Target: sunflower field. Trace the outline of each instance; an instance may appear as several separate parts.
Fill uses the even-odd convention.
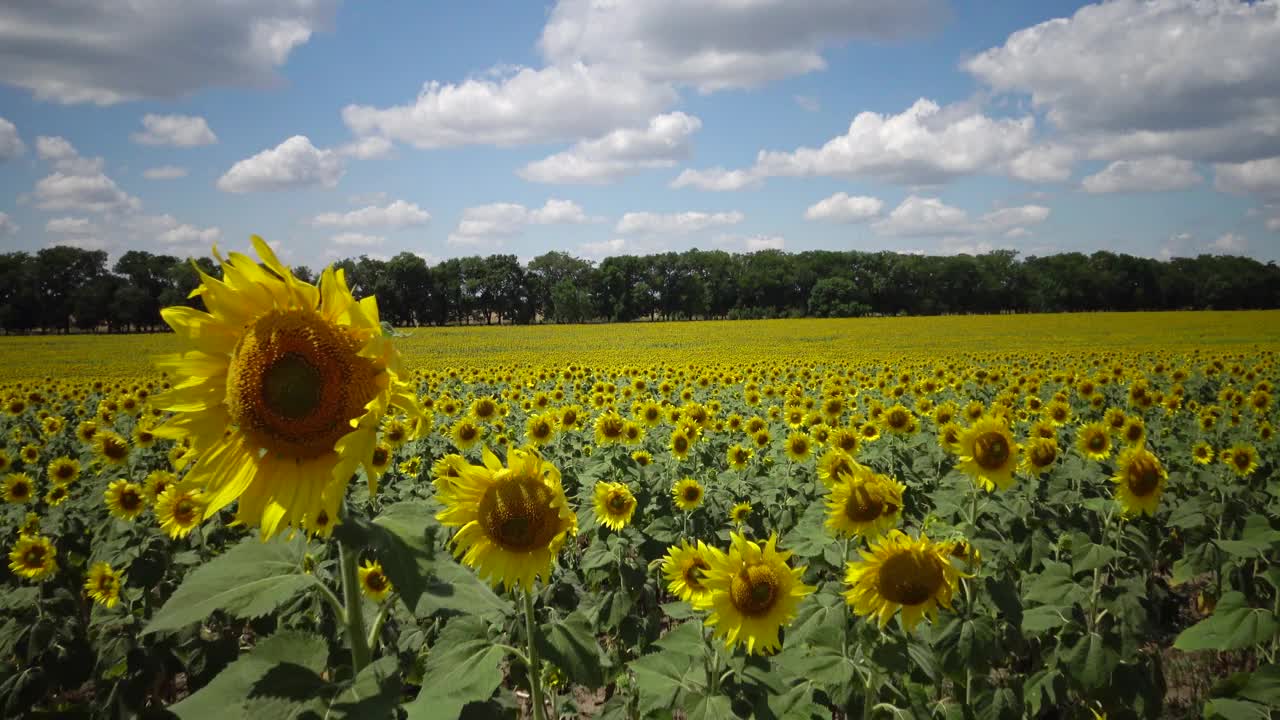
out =
[[[164,315],[173,335],[10,338],[0,340],[0,531],[6,550],[0,598],[0,717],[477,718],[1270,718],[1280,705],[1280,505],[1275,388],[1280,379],[1280,312],[918,318],[395,330],[380,323],[375,298],[354,299],[341,274],[327,271],[314,286],[298,280],[258,241],[259,260],[233,253],[199,289],[206,310],[171,308]]]

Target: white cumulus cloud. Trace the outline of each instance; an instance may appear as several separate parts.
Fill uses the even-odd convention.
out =
[[[738,211],[711,213],[691,211],[682,213],[660,214],[649,212],[627,212],[619,220],[614,230],[620,234],[688,234],[714,227],[722,227],[741,223],[745,218],[744,214]]]
[[[403,200],[397,200],[383,207],[369,206],[343,213],[329,212],[318,215],[312,219],[312,225],[326,227],[354,228],[361,227],[385,227],[397,229],[428,223],[431,215],[415,203],[410,203]]]
[[[21,229],[10,217],[7,213],[0,212],[0,237],[12,235],[16,234]]]
[[[296,135],[289,138],[276,147],[235,163],[217,182],[217,187],[226,192],[239,193],[290,189],[313,186],[334,187],[345,172],[344,162],[334,151],[317,149],[306,136]]]
[[[710,191],[732,191],[759,186],[763,179],[751,170],[729,170],[718,166],[701,170],[693,169],[685,169],[670,183],[670,187],[677,189],[687,187]]]
[[[866,221],[879,215],[884,206],[883,201],[875,197],[863,196],[851,196],[844,192],[838,192],[818,202],[806,209],[804,216],[806,220],[821,220],[833,222],[848,223]]]
[[[525,67],[502,71],[496,79],[473,77],[459,83],[427,82],[413,103],[385,108],[349,104],[342,111],[344,122],[359,136],[379,136],[423,149],[482,144],[508,146],[596,137],[622,127],[633,126],[637,117],[650,117],[677,99],[673,88],[653,84],[637,74],[623,70],[577,63],[536,69]]]
[[[182,178],[188,176],[188,171],[185,167],[165,165],[146,169],[143,173],[144,178],[152,180],[170,180]]]
[[[0,116],[0,163],[14,159],[22,155],[25,151],[25,145],[21,139],[14,124]]]
[[[689,157],[691,136],[702,126],[699,119],[681,112],[654,116],[645,128],[621,128],[595,139],[581,141],[568,150],[529,164],[517,171],[520,176],[533,182],[567,184],[596,184],[607,183],[641,170],[674,166],[677,161]]]
[[[1029,233],[1024,226],[1041,224],[1051,215],[1051,209],[1043,206],[1029,205],[997,209],[972,220],[967,210],[946,204],[938,198],[910,195],[885,217],[870,226],[879,235],[900,237],[947,237],[957,240],[977,236],[1001,235],[1010,238]]]
[[[135,143],[158,146],[193,147],[213,144],[217,142],[217,138],[203,117],[174,114],[170,115],[146,114],[142,119],[144,131],[133,134],[131,138]]]
[[[1145,192],[1155,192],[1187,189],[1203,181],[1190,161],[1170,156],[1156,156],[1131,160],[1114,161],[1101,171],[1082,180],[1081,186],[1087,193]]]
[[[596,219],[589,217],[579,205],[570,201],[551,198],[541,207],[532,209],[516,203],[496,203],[466,208],[457,227],[448,237],[448,243],[456,245],[475,245],[518,234],[530,225],[579,224],[592,222]]]
[[[292,50],[308,41],[313,32],[330,26],[337,0],[256,0],[252,2],[207,2],[200,0],[136,0],[132,2],[85,3],[78,0],[42,0],[38,2],[5,3],[0,9],[0,82],[28,89],[39,99],[65,103],[93,103],[104,105],[142,98],[173,98],[211,87],[264,87],[278,81],[275,70],[284,64]]]
[[[353,232],[346,232],[334,236],[329,240],[333,245],[352,247],[374,247],[382,245],[385,240],[383,236],[378,236]]]
[[[1255,193],[1265,195],[1280,195],[1280,155],[1241,163],[1224,163],[1215,165],[1215,187],[1220,191],[1240,193]]]

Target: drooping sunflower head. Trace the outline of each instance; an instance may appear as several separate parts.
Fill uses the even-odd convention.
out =
[[[728,649],[744,643],[748,654],[768,654],[781,648],[779,630],[791,622],[802,599],[817,589],[801,582],[805,567],[792,568],[786,563],[792,553],[776,549],[777,533],[773,534],[763,546],[748,539],[735,531],[731,536],[731,545],[728,553],[718,553],[709,558],[710,569],[704,572],[704,584],[711,596],[703,605],[711,611],[705,623],[715,628],[713,637],[723,637]]]
[[[825,526],[838,537],[859,536],[871,539],[878,537],[896,525],[901,516],[905,486],[886,475],[877,474],[862,466],[852,471],[840,474],[828,495],[826,502],[828,514]]]
[[[7,474],[4,479],[4,502],[11,504],[24,504],[30,502],[35,496],[35,483],[27,473],[16,472]]]
[[[1107,425],[1100,422],[1093,422],[1085,425],[1078,430],[1076,441],[1076,448],[1081,454],[1090,459],[1098,461],[1106,460],[1111,455],[1113,446],[1110,432]]]
[[[612,530],[619,531],[630,523],[637,504],[636,499],[629,488],[624,483],[610,482],[596,482],[593,493],[593,505],[598,522]]]
[[[680,510],[686,512],[691,512],[702,504],[705,493],[704,488],[695,478],[686,477],[673,484],[672,492],[673,501]]]
[[[1112,477],[1112,481],[1116,484],[1115,493],[1116,500],[1120,503],[1126,515],[1145,514],[1150,516],[1154,515],[1169,475],[1159,459],[1144,447],[1131,447],[1121,452],[1117,461],[1116,473]]]
[[[861,552],[862,561],[848,563],[846,579],[849,588],[844,594],[846,601],[857,615],[877,618],[882,629],[900,608],[902,626],[910,633],[925,616],[935,621],[939,606],[949,608],[960,574],[948,560],[949,548],[931,541],[924,535],[914,539],[898,530],[893,530]]]
[[[113,569],[108,562],[97,562],[92,565],[86,575],[84,586],[85,594],[93,601],[109,609],[114,607],[118,602],[124,582],[122,572]]]
[[[155,513],[161,528],[172,538],[186,537],[202,520],[206,503],[199,488],[189,483],[171,484],[155,498]]]
[[[704,583],[704,574],[711,569],[710,559],[720,551],[705,545],[700,539],[696,545],[691,545],[687,539],[681,541],[681,546],[670,546],[662,562],[662,570],[668,582],[668,590],[681,600],[701,609],[709,603],[711,593]]]
[[[364,560],[358,569],[358,576],[361,592],[375,602],[380,602],[394,589],[392,584],[385,574],[380,562],[371,560]]]
[[[238,500],[237,522],[261,527],[263,540],[285,527],[310,527],[322,509],[332,516],[357,467],[364,465],[374,490],[372,464],[381,419],[396,410],[416,420],[423,416],[415,394],[407,387],[397,351],[382,332],[375,298],[354,299],[341,270],[325,269],[318,287],[295,277],[260,237],[251,240],[261,262],[236,252],[223,259],[221,280],[199,272],[200,285],[192,294],[200,297],[208,312],[186,307],[165,308],[161,313],[181,342],[184,351],[156,359],[157,366],[173,376],[172,388],[152,398],[155,407],[173,412],[172,417],[154,431],[155,436],[189,442],[194,460],[187,477],[203,487],[207,501],[205,517]]]
[[[1048,471],[1059,456],[1060,449],[1056,440],[1038,437],[1034,437],[1029,439],[1026,445],[1020,468],[1024,475],[1035,477]]]
[[[993,416],[984,416],[962,432],[958,442],[960,447],[958,469],[968,474],[988,491],[1009,488],[1013,482],[1013,471],[1017,465],[1020,448],[1014,441],[1007,422]]]
[[[134,519],[146,509],[146,500],[144,489],[139,485],[124,479],[118,479],[111,482],[104,494],[105,503],[111,515],[121,520],[130,521]]]
[[[9,554],[9,567],[12,572],[29,580],[40,582],[53,576],[57,572],[56,549],[50,538],[40,535],[20,535]]]
[[[476,569],[480,576],[494,584],[531,589],[537,577],[549,577],[551,566],[567,535],[577,533],[577,520],[565,497],[559,471],[531,448],[511,450],[506,468],[486,447],[483,466],[465,466],[448,487],[439,491],[438,498],[446,507],[437,516],[443,525],[460,528],[451,540],[463,563]]]

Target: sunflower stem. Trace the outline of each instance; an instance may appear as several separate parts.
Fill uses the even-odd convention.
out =
[[[534,636],[534,604],[532,591],[527,588],[524,592],[524,607],[526,638],[528,649],[528,671],[531,696],[533,720],[545,720],[544,700],[540,672],[540,661]]]
[[[392,593],[384,599],[371,627],[368,634],[367,645],[371,653],[376,651],[379,643],[379,638],[383,626],[393,604],[397,598],[396,594]]]
[[[369,664],[371,656],[364,624],[363,610],[356,561],[356,554],[348,549],[345,544],[339,543],[340,562],[342,573],[345,608],[344,617],[351,653],[354,677]]]

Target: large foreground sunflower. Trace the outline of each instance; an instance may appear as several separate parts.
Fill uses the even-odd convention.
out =
[[[483,465],[465,465],[447,487],[438,489],[437,497],[446,507],[436,517],[446,526],[460,528],[452,540],[457,554],[487,582],[531,590],[537,577],[549,578],[552,563],[567,535],[577,532],[577,520],[565,497],[559,470],[530,448],[511,450],[507,467],[486,447],[483,452]]]
[[[870,550],[861,550],[862,562],[849,562],[846,580],[850,587],[843,595],[858,616],[877,617],[882,629],[898,610],[902,609],[901,624],[910,633],[926,615],[932,620],[936,619],[938,606],[950,607],[959,574],[948,559],[950,545],[931,542],[924,534],[915,539],[898,530],[892,530],[887,536],[872,544]]]
[[[765,654],[780,648],[779,629],[791,622],[802,599],[817,589],[801,582],[805,567],[791,568],[786,564],[791,552],[778,550],[776,533],[762,546],[735,532],[731,536],[731,547],[727,553],[715,553],[709,559],[710,569],[705,571],[703,583],[710,595],[701,605],[711,612],[705,623],[715,628],[714,637],[725,637],[726,646],[731,649],[739,643],[745,643],[748,654]]]
[[[1006,421],[987,415],[962,432],[958,440],[959,452],[959,461],[957,468],[973,477],[975,481],[990,492],[997,488],[1006,489],[1013,484],[1013,472],[1018,463],[1019,446],[1014,442]]]
[[[339,504],[356,467],[365,465],[373,492],[377,491],[373,463],[379,424],[392,407],[418,419],[422,416],[415,394],[404,381],[399,356],[382,331],[375,297],[354,300],[341,270],[325,269],[318,287],[297,279],[260,237],[251,240],[263,264],[237,252],[221,260],[223,280],[199,273],[201,284],[192,294],[201,297],[208,312],[186,307],[166,307],[161,315],[187,347],[181,352],[156,359],[159,367],[174,376],[173,388],[155,398],[155,405],[175,415],[154,433],[161,438],[188,439],[197,458],[186,478],[206,491],[205,519],[238,499],[237,522],[261,527],[263,540],[288,526],[327,532],[337,517]]]
[[[1111,479],[1116,483],[1115,496],[1127,515],[1142,513],[1150,516],[1154,514],[1168,477],[1167,472],[1157,457],[1144,447],[1133,447],[1122,451],[1118,458],[1116,472]]]

